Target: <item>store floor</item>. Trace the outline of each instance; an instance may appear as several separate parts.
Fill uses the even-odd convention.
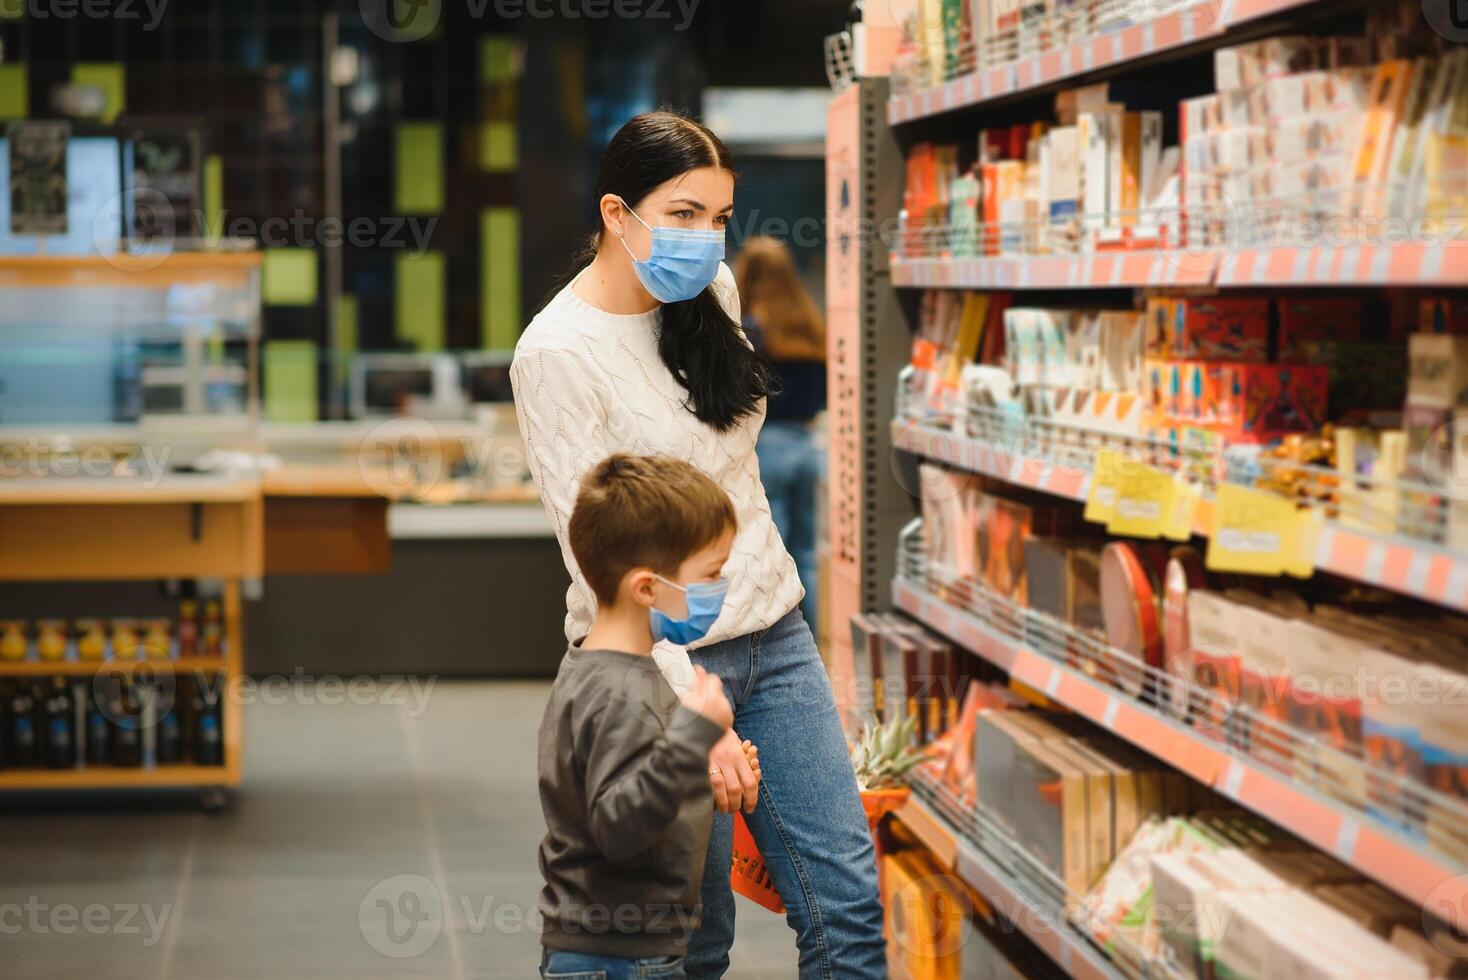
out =
[[[204,815],[190,797],[116,796],[0,804],[0,975],[36,978],[267,978],[273,980],[331,977],[527,978],[536,976],[539,942],[524,920],[540,887],[535,854],[542,826],[536,789],[535,731],[549,684],[442,682],[415,698],[409,690],[371,704],[251,703],[246,710],[246,781],[223,814]],[[787,978],[796,975],[793,935],[782,919],[741,899],[731,978]]]

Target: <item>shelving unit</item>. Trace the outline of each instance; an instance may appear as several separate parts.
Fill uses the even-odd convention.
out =
[[[1131,691],[1066,659],[1065,649],[1088,648],[1102,658],[1125,658],[1090,636],[1043,634],[1066,626],[1035,623],[1025,608],[972,608],[936,591],[899,556],[890,604],[1022,683],[1324,852],[1460,930],[1468,930],[1468,865],[1373,810],[1369,800],[1327,791],[1274,760],[1192,725],[1169,706],[1159,670],[1137,665],[1143,680]],[[884,301],[883,290],[948,289],[1070,293],[1056,305],[1075,306],[1084,292],[1142,288],[1334,290],[1365,287],[1468,288],[1468,242],[1448,234],[1433,242],[1358,239],[1335,247],[1273,236],[1240,220],[1224,243],[1189,241],[1190,214],[1176,207],[1168,213],[1127,212],[1140,224],[1150,219],[1162,230],[1127,247],[1107,235],[1062,253],[1038,239],[1050,254],[996,254],[1005,230],[1032,229],[1024,221],[952,231],[928,212],[889,246],[885,266],[863,272],[871,320],[859,325],[861,342],[890,351],[892,334],[907,342],[912,296],[895,309]],[[1015,103],[1100,79],[1124,79],[1132,64],[1181,61],[1239,41],[1290,32],[1290,25],[1335,13],[1319,0],[1224,0],[1216,2],[1154,4],[1157,15],[1003,64],[986,63],[931,89],[904,90],[899,78],[885,107],[886,124],[861,135],[867,141],[946,142],[972,117],[972,131],[1013,122]],[[913,498],[912,464],[922,459],[1069,501],[1086,502],[1092,493],[1098,448],[1121,449],[1163,470],[1157,443],[1064,425],[1050,420],[983,438],[967,422],[910,418],[887,380],[907,363],[906,352],[880,359],[862,403],[894,404],[882,481],[903,484]],[[1351,519],[1332,508],[1313,531],[1313,569],[1468,614],[1468,553],[1450,548],[1414,517],[1384,524]],[[955,873],[1000,910],[1019,910],[1013,922],[1071,976],[1134,976],[1028,892],[1019,878],[984,849],[982,829],[940,805],[921,787],[897,816],[945,870]],[[1213,494],[1225,474],[1222,464],[1206,479],[1188,478],[1201,495],[1192,513],[1191,532],[1212,539],[1220,529]],[[1406,798],[1427,800],[1455,822],[1468,813],[1462,801],[1373,769],[1372,779],[1397,779]],[[899,533],[884,510],[861,547],[898,552]],[[1111,226],[1117,216],[1075,215],[1078,228]],[[878,173],[878,183],[904,184],[902,171]],[[1403,480],[1403,495],[1428,495]],[[1172,447],[1174,474],[1184,452]],[[835,252],[827,265],[843,275]],[[833,471],[843,453],[833,444]],[[1435,501],[1441,519],[1449,504]]]
[[[1434,245],[1363,245],[1345,249],[1284,247],[1224,249],[1121,251],[1052,256],[961,258],[891,256],[892,283],[900,287],[1014,290],[1067,290],[1152,287],[1241,288],[1272,286],[1307,288],[1379,286],[1454,287],[1468,281],[1468,242],[1445,242]]]
[[[1261,815],[1413,901],[1439,909],[1452,908],[1458,926],[1468,925],[1468,869],[1389,828],[1384,822],[1350,808],[1227,747],[1149,706],[1128,698],[1078,670],[1047,657],[900,577],[893,585],[894,605],[1032,688],[1148,752],[1197,781]]]
[[[1030,93],[1043,87],[1105,69],[1113,69],[1138,58],[1222,41],[1242,24],[1315,4],[1320,0],[1204,0],[1152,16],[1110,32],[1080,40],[1038,54],[967,72],[941,85],[898,94],[889,101],[887,115],[889,124],[898,125],[955,111],[976,109],[999,100]]]
[[[57,491],[40,492],[32,483],[64,483],[68,481],[17,480],[0,483],[0,577],[0,581],[101,581],[208,578],[223,581],[224,657],[194,657],[177,660],[28,662],[0,663],[0,677],[92,676],[114,671],[203,672],[228,692],[244,674],[241,581],[263,575],[263,500],[258,478],[168,477],[150,492],[118,479],[75,480]],[[163,765],[153,768],[85,767],[63,770],[0,770],[0,789],[198,787],[209,804],[217,806],[223,788],[241,785],[244,724],[240,705],[223,705],[222,720],[223,766]]]
[[[0,304],[11,310],[13,322],[40,351],[53,337],[76,335],[101,346],[118,341],[173,344],[178,364],[145,365],[142,376],[179,390],[178,410],[138,417],[136,424],[105,423],[77,428],[22,426],[9,436],[36,446],[78,448],[109,455],[154,441],[182,458],[190,444],[210,436],[247,442],[259,415],[257,386],[262,254],[256,249],[146,254],[0,257]],[[224,656],[137,660],[0,662],[0,678],[95,677],[132,673],[144,677],[193,675],[218,689],[223,701],[244,675],[242,583],[264,576],[265,497],[257,474],[165,472],[144,476],[115,471],[79,477],[44,471],[0,481],[0,582],[88,582],[206,580],[218,583],[223,619]],[[163,764],[152,767],[82,766],[71,769],[0,769],[0,790],[197,787],[207,807],[223,805],[225,789],[242,783],[244,731],[241,705],[221,704],[222,765]],[[207,407],[199,389],[228,377],[238,398]],[[226,344],[239,345],[230,364],[208,362],[225,354]]]
[[[1375,534],[1325,521],[1314,550],[1317,569],[1468,613],[1468,555],[1426,542]],[[1055,463],[1020,446],[999,446],[982,439],[959,436],[935,427],[898,420],[892,423],[894,447],[962,470],[1000,479],[1025,488],[1081,502],[1088,500],[1092,470],[1089,461],[1070,455],[1065,463]],[[1212,533],[1214,513],[1210,501],[1205,499],[1195,514],[1194,532],[1205,537]]]
[[[1064,921],[1063,912],[1048,907],[1031,896],[1016,879],[983,853],[974,840],[939,812],[921,793],[928,787],[919,779],[917,792],[894,816],[924,844],[944,871],[954,874],[976,891],[1069,975],[1084,980],[1120,980],[1124,975],[1082,934]]]

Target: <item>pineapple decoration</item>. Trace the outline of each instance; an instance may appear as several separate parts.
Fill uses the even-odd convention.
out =
[[[852,765],[862,792],[905,788],[908,773],[925,760],[926,754],[912,745],[917,721],[916,716],[902,716],[876,726],[867,725],[851,752]]]

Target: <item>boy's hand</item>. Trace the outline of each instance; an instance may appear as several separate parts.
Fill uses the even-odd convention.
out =
[[[720,728],[729,729],[734,719],[733,711],[724,693],[722,681],[717,675],[708,673],[701,667],[694,667],[695,674],[693,682],[680,699],[682,705],[690,710],[702,715]]]

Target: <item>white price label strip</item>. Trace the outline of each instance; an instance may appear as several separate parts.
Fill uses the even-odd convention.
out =
[[[1360,825],[1353,819],[1346,817],[1342,821],[1335,840],[1334,849],[1335,854],[1343,861],[1349,863],[1354,860],[1354,855],[1360,831]]]
[[[1061,673],[1058,668],[1052,667],[1046,682],[1044,689],[1047,696],[1053,699],[1057,697],[1060,688],[1061,680]]]
[[[1237,799],[1241,789],[1245,770],[1242,764],[1236,759],[1230,759],[1222,788],[1223,793],[1230,798]]]
[[[1119,702],[1114,698],[1108,698],[1105,710],[1104,709],[1102,720],[1103,727],[1113,730],[1119,713]]]

